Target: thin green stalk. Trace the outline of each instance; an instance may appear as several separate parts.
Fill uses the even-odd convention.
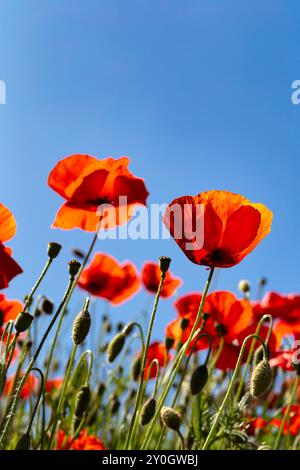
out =
[[[40,275],[35,284],[31,290],[29,294],[26,298],[25,304],[24,307],[24,312],[29,307],[34,294],[38,288],[45,276],[53,260],[54,259],[49,257]]]
[[[44,391],[44,376],[42,372],[39,368],[32,368],[31,372],[32,371],[35,371],[39,373],[40,375],[41,380],[40,385],[39,394],[34,407],[33,410],[27,429],[26,434],[30,434],[32,425],[38,408],[40,401],[41,398]]]
[[[156,412],[153,418],[148,427],[148,429],[142,445],[141,450],[145,449],[151,437],[158,417],[161,409],[165,401],[172,386],[186,354],[189,349],[191,343],[197,330],[197,327],[202,315],[203,309],[205,302],[210,286],[215,268],[211,268],[208,278],[206,282],[201,300],[196,318],[188,339],[187,340],[182,347],[177,363],[174,364],[174,370],[172,375],[172,368],[170,374],[171,377],[165,388],[165,389],[162,393],[161,399],[157,407]]]
[[[155,317],[159,301],[159,300],[166,274],[165,272],[161,272],[161,277],[160,281],[156,295],[152,311],[148,329],[147,334],[145,346],[143,352],[140,379],[136,400],[134,409],[130,424],[124,449],[127,450],[129,446],[131,440],[132,434],[137,416],[140,403],[142,397],[142,393],[144,380],[144,375],[145,373],[147,356],[149,348],[152,331]]]
[[[62,310],[68,297],[73,285],[74,281],[74,277],[71,275],[68,286],[61,302],[52,320],[46,330],[34,355],[30,361],[28,366],[22,378],[19,383],[13,399],[12,405],[9,411],[9,414],[4,416],[3,421],[5,424],[1,430],[0,441],[0,449],[3,448],[4,443],[9,429],[10,424],[15,412],[19,395],[27,379],[34,364],[37,359],[46,340],[51,330]]]
[[[273,450],[278,450],[280,444],[284,426],[289,416],[291,407],[299,385],[299,377],[297,374],[289,399],[288,404],[283,417],[276,439]]]
[[[243,388],[247,373],[252,360],[254,350],[256,342],[255,338],[251,344],[250,348],[246,362],[240,382],[238,387],[234,401],[235,406],[238,402],[240,398]],[[259,335],[261,328],[263,324],[268,319],[270,323],[269,328],[265,342],[266,346],[268,344],[272,330],[273,322],[273,318],[271,315],[267,314],[262,316],[263,317],[259,320],[255,333],[255,335]]]
[[[77,349],[77,347],[74,343],[70,357],[66,374],[64,378],[64,380],[59,400],[54,418],[53,423],[51,434],[49,441],[48,450],[50,450],[53,442],[54,436],[59,418],[60,416],[61,410],[64,400],[69,378],[71,373],[76,353]]]
[[[248,335],[243,342],[233,374],[226,393],[210,431],[202,448],[202,450],[206,450],[210,446],[211,440],[215,437],[217,425],[219,420],[225,409],[228,400],[231,394],[234,384],[239,372],[241,363],[244,353],[247,342],[251,339],[256,339],[260,341],[263,347],[264,357],[267,358],[267,351],[266,346],[263,340],[256,334]]]

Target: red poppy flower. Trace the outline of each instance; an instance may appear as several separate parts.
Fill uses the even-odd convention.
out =
[[[157,359],[160,367],[160,370],[168,363],[171,357],[168,353],[166,349],[165,344],[160,342],[153,342],[149,347],[146,361],[145,378],[148,377],[149,370],[150,372],[149,378],[155,378],[157,373],[157,365],[155,364],[152,365],[151,370],[150,367],[151,364],[154,359]]]
[[[63,381],[63,378],[56,378],[52,379],[48,379],[46,383],[45,388],[46,392],[50,394],[54,391],[56,391],[60,389],[62,385]]]
[[[274,327],[274,331],[280,342],[285,335],[294,335],[295,338],[299,337],[300,333],[300,295],[294,294],[284,295],[273,292],[269,292],[264,297],[262,301],[255,304],[254,307],[254,311],[257,318],[259,318],[265,314],[270,314],[277,320]]]
[[[167,207],[164,217],[164,221],[172,236],[188,258],[194,263],[211,267],[227,268],[236,265],[256,247],[259,243],[270,231],[272,219],[272,213],[264,205],[251,202],[242,196],[225,191],[209,191],[193,196],[184,196],[176,199]]]
[[[158,264],[153,262],[148,262],[143,265],[141,276],[143,284],[148,292],[156,294],[160,282],[161,276],[161,272]],[[166,275],[161,293],[161,297],[165,298],[170,297],[176,292],[176,290],[182,283],[181,279],[174,277],[169,270]]]
[[[292,405],[290,411],[289,420],[288,418],[284,426],[283,431],[284,435],[288,435],[289,434],[293,436],[297,436],[299,434],[300,430],[300,405]],[[279,428],[281,426],[282,420],[278,418],[275,418],[270,421],[270,424],[274,426]],[[286,410],[286,407],[285,406],[282,410],[282,411],[283,416]]]
[[[32,374],[30,374],[25,382],[25,383],[20,393],[20,399],[24,399],[25,400],[29,398],[31,394],[36,394],[38,387],[39,382],[37,378]],[[12,388],[14,384],[14,376],[12,376],[7,379],[3,392],[7,397],[12,392]],[[21,372],[20,377],[24,376]]]
[[[4,294],[0,294],[0,331],[2,326],[10,320],[15,320],[18,315],[22,310],[24,305],[20,302],[16,300],[8,300]]]
[[[285,371],[295,371],[293,364],[293,360],[295,359],[295,350],[286,351],[282,350],[284,351],[277,351],[270,360],[270,363],[271,367],[278,367]]]
[[[193,324],[191,320],[188,324],[183,331],[182,326],[182,318],[176,318],[169,323],[166,327],[165,332],[165,337],[174,339],[173,349],[177,349],[178,347],[186,342],[191,332]],[[190,346],[187,351],[187,354],[189,354],[193,348],[194,353],[200,350],[207,349],[209,345],[207,338],[204,337],[197,340],[197,338],[191,342]],[[202,333],[210,334],[214,339],[216,332],[212,322],[209,319],[206,323],[205,327],[202,331]],[[198,326],[200,326],[202,319],[201,321]]]
[[[259,431],[263,430],[267,431],[266,430],[268,423],[264,418],[260,417],[256,417],[254,418],[248,418],[247,422],[247,426],[246,431],[249,436],[255,436],[255,434]]]
[[[0,203],[0,289],[7,288],[10,282],[14,277],[23,272],[20,266],[16,263],[12,257],[12,251],[9,247],[5,247],[3,243],[11,239],[15,235],[16,231],[16,223],[14,218],[12,214],[4,205]]]
[[[88,435],[87,429],[83,429],[78,436],[73,442],[71,436],[66,440],[66,435],[63,430],[59,430],[58,432],[57,445],[56,450],[74,450],[81,451],[86,450],[84,451],[101,450],[106,450],[101,439],[96,436],[92,435]],[[73,443],[70,445],[71,442]]]
[[[257,326],[256,322],[252,324],[242,330],[238,335],[237,339],[237,343],[241,346],[245,338],[251,334],[255,334]],[[279,348],[280,344],[276,335],[272,330],[269,340],[268,344],[270,352],[271,358],[275,352]],[[262,340],[266,340],[269,329],[266,325],[262,325],[260,329],[259,335]],[[245,349],[245,353],[248,354],[250,348],[253,340],[249,340],[246,345]],[[260,347],[261,343],[257,340],[255,343],[255,350]]]
[[[120,264],[112,257],[105,254],[97,253],[87,268],[83,270],[78,282],[78,286],[94,296],[103,298],[109,301],[113,304],[119,304],[127,300],[139,290],[139,280],[137,271],[133,263],[127,262]]]
[[[148,194],[143,179],[135,177],[127,168],[129,160],[126,156],[119,159],[108,158],[101,160],[88,155],[72,155],[58,162],[49,175],[48,183],[50,187],[66,200],[57,213],[53,226],[63,229],[80,228],[87,231],[96,232],[100,217],[102,221],[102,228],[111,228],[126,223],[132,215],[134,205],[145,205]],[[99,207],[103,209],[103,213],[98,212]],[[121,196],[127,200],[120,201]]]
[[[217,291],[208,295],[204,303],[203,312],[208,313],[210,316],[203,331],[207,332],[214,337],[218,337],[221,333],[226,342],[230,343],[238,337],[239,333],[251,324],[252,320],[252,308],[250,304],[247,300],[239,300],[233,293],[226,291]],[[195,320],[199,307],[201,299],[201,295],[192,293],[182,297],[175,302],[175,306],[180,316],[184,316],[190,320],[191,326]]]

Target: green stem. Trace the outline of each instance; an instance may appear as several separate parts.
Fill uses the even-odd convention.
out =
[[[53,440],[57,425],[60,415],[61,410],[65,397],[68,381],[70,376],[74,361],[77,349],[77,347],[74,343],[70,357],[66,374],[64,380],[59,400],[53,423],[51,434],[49,441],[48,450],[50,450],[53,442]]]
[[[26,299],[24,307],[24,312],[29,307],[34,294],[38,288],[45,276],[53,260],[54,259],[49,257],[40,275],[35,284],[31,290],[29,294]]]
[[[142,394],[147,357],[155,316],[157,309],[161,292],[166,275],[166,273],[162,272],[160,281],[156,295],[152,311],[148,329],[147,334],[145,346],[143,352],[140,379],[135,405],[133,413],[131,420],[129,429],[126,440],[124,449],[127,450],[129,446],[136,419],[137,418],[138,410],[141,398],[142,398]]]
[[[41,380],[38,398],[37,399],[31,416],[26,433],[26,434],[30,434],[31,428],[37,411],[41,397],[43,393],[44,389],[44,376],[42,372],[39,368],[32,368],[31,372],[32,371],[35,371],[39,373],[40,375]]]
[[[286,421],[289,416],[291,407],[296,393],[298,388],[299,382],[299,377],[297,374],[296,378],[291,394],[289,398],[288,404],[283,417],[276,439],[273,450],[278,450],[280,444],[283,431]]]
[[[74,281],[74,276],[70,277],[68,286],[61,303],[52,320],[46,330],[36,351],[34,355],[30,361],[28,366],[21,380],[20,381],[14,396],[14,398],[8,415],[6,415],[3,419],[5,423],[1,431],[0,440],[0,449],[3,448],[4,442],[6,438],[9,428],[10,424],[15,412],[18,398],[23,387],[27,379],[34,364],[37,359],[46,340],[51,330],[62,310],[68,297],[73,285]]]
[[[267,358],[267,351],[266,346],[264,342],[257,334],[253,334],[248,336],[247,336],[243,342],[233,374],[223,401],[220,407],[216,417],[214,421],[210,431],[202,448],[202,450],[207,450],[210,445],[211,441],[215,436],[218,422],[225,409],[228,400],[231,394],[234,384],[239,372],[241,363],[244,353],[247,342],[251,339],[256,339],[260,341],[263,347],[264,353],[264,357]]]
[[[214,271],[214,268],[211,268],[208,278],[206,282],[202,297],[194,324],[190,333],[189,337],[182,347],[179,356],[178,361],[174,365],[174,371],[162,394],[161,399],[157,407],[156,412],[148,428],[148,430],[141,447],[141,450],[145,449],[151,437],[158,417],[161,409],[173,384],[177,374],[185,357],[188,350],[196,332],[198,324],[202,315],[203,309],[212,279]],[[171,369],[170,373],[171,375],[172,371]]]
[[[255,338],[251,344],[250,348],[246,362],[238,388],[234,400],[234,404],[235,406],[238,402],[240,398],[243,388],[246,377],[250,364],[252,360],[254,350],[256,342]],[[269,341],[272,330],[273,322],[273,318],[271,315],[267,314],[262,317],[258,323],[255,333],[255,335],[259,335],[261,328],[263,324],[266,320],[269,320],[270,324],[265,343],[267,345]]]

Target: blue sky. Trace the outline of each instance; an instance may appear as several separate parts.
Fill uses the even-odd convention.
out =
[[[91,0],[87,1],[57,0],[0,0],[0,77],[7,85],[7,105],[0,105],[1,153],[0,200],[12,210],[18,222],[18,233],[11,243],[15,257],[24,268],[24,274],[13,281],[7,293],[11,297],[23,297],[35,280],[45,260],[45,247],[49,240],[61,241],[64,248],[60,258],[43,285],[43,291],[57,302],[64,289],[67,277],[65,266],[74,245],[86,250],[92,235],[79,231],[63,232],[49,228],[61,200],[46,184],[48,173],[60,158],[73,153],[88,153],[99,157],[129,155],[133,173],[144,178],[150,194],[149,203],[163,203],[185,194],[196,194],[207,189],[225,189],[241,193],[253,201],[265,203],[274,213],[273,231],[251,255],[235,268],[222,270],[218,278],[218,288],[235,290],[239,279],[247,277],[254,285],[261,274],[269,278],[269,287],[284,292],[299,291],[299,246],[300,232],[299,209],[299,150],[300,106],[291,104],[291,83],[300,77],[299,27],[300,5],[297,0],[272,0],[244,2],[236,0],[205,1],[151,0]],[[98,242],[97,249],[111,254],[121,261],[131,259],[140,267],[146,259],[154,260],[161,255],[171,255],[173,272],[185,279],[180,293],[201,289],[207,274],[204,268],[191,264],[172,240],[111,241]],[[112,313],[116,319],[129,319],[137,314],[146,296],[142,294]],[[162,328],[173,315],[172,302],[162,301],[155,328],[155,337],[160,337]]]

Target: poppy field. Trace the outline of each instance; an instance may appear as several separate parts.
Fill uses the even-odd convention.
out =
[[[147,181],[131,173],[129,158],[98,158],[87,155],[75,154],[58,161],[48,176],[49,198],[52,190],[59,195],[62,203],[51,225],[71,238],[73,228],[90,233],[90,245],[73,250],[73,257],[65,268],[65,285],[59,304],[53,305],[50,292],[45,292],[43,283],[49,271],[55,270],[62,246],[53,238],[45,249],[44,266],[22,299],[8,299],[5,291],[23,271],[9,246],[12,238],[18,236],[13,210],[0,203],[0,450],[272,450],[299,449],[300,413],[299,377],[300,373],[300,295],[271,291],[265,278],[260,279],[255,294],[246,280],[240,280],[237,294],[235,285],[231,291],[212,288],[218,270],[226,271],[244,261],[260,243],[266,243],[271,235],[273,213],[262,203],[254,203],[242,195],[215,189],[195,195],[182,195],[169,202],[162,217],[165,227],[183,254],[182,262],[195,264],[206,273],[207,280],[201,291],[180,295],[180,268],[164,253],[156,260],[148,260],[146,253],[142,268],[138,270],[133,261],[119,261],[105,250],[105,241],[98,241],[100,232],[129,224],[137,207],[147,207]],[[133,312],[131,322],[123,323],[117,307],[129,301],[143,288],[151,300],[150,308],[138,316]],[[159,340],[153,339],[153,327],[161,313],[161,303],[166,298],[175,317],[166,324]],[[102,302],[115,307],[95,322],[95,306]],[[77,311],[70,307],[70,301],[84,293],[84,301]],[[33,277],[39,266],[32,265],[29,269]],[[40,319],[46,327],[41,330]]]

